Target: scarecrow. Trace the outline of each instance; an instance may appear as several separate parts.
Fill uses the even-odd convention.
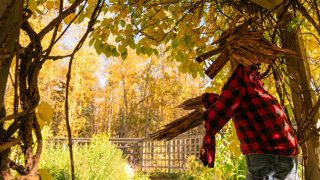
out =
[[[151,134],[151,138],[156,139],[170,139],[205,122],[206,133],[203,139],[203,145],[200,152],[200,158],[204,165],[210,167],[214,167],[215,149],[215,136],[232,117],[240,145],[241,152],[246,156],[247,168],[247,179],[298,179],[297,174],[297,167],[298,141],[294,130],[287,118],[283,109],[276,99],[264,89],[260,78],[259,67],[260,62],[270,64],[281,54],[292,56],[296,54],[290,50],[278,48],[266,40],[263,36],[264,30],[256,31],[256,18],[250,18],[240,25],[235,27],[241,16],[237,16],[231,24],[226,32],[214,43],[219,44],[218,48],[208,52],[196,58],[199,63],[216,54],[220,53],[215,62],[208,67],[205,72],[212,80],[216,75],[229,60],[232,65],[231,71],[233,72],[224,86],[220,95],[213,93],[205,93],[198,97],[186,101],[178,107],[188,110],[193,110],[192,112],[166,125],[163,129]]]

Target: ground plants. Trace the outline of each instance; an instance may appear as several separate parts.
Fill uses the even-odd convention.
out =
[[[109,142],[107,136],[103,135],[92,138],[91,144],[83,145],[78,144],[74,146],[75,162],[75,171],[76,179],[82,180],[86,179],[90,180],[109,179],[128,179],[133,175],[126,171],[127,165],[126,158],[122,156],[122,152]],[[49,142],[45,146],[43,154],[41,160],[40,168],[48,170],[54,179],[60,180],[71,179],[69,157],[67,146],[62,144],[54,144]],[[140,179],[138,177],[134,179]]]

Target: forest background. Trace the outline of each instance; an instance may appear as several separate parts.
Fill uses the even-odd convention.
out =
[[[277,97],[286,110],[288,116],[296,126],[303,155],[306,179],[316,179],[320,174],[318,110],[319,106],[319,42],[320,26],[319,1],[275,1],[271,4],[247,1],[105,1],[98,0],[40,1],[35,0],[21,1],[5,0],[0,8],[2,25],[0,39],[2,43],[0,65],[0,111],[1,159],[2,177],[10,176],[8,169],[13,168],[27,177],[37,173],[42,146],[41,130],[44,122],[49,124],[53,136],[91,137],[93,134],[108,133],[113,137],[146,137],[166,123],[186,113],[174,108],[184,100],[207,91],[219,92],[228,75],[228,65],[211,81],[203,75],[203,66],[207,66],[215,60],[216,56],[200,64],[193,60],[198,56],[215,48],[214,42],[239,13],[243,19],[256,16],[261,24],[258,29],[265,31],[265,37],[276,45],[296,51],[298,57],[292,58],[281,56],[270,66],[264,65],[261,69],[269,74],[264,81],[268,90]],[[10,161],[10,154],[14,147],[20,147],[25,159],[22,166]],[[49,106],[54,110],[52,121],[47,118]],[[42,113],[38,104],[44,106]]]

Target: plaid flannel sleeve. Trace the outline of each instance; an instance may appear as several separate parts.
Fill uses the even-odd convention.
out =
[[[243,77],[243,73],[242,69],[238,67],[236,71],[232,75],[229,79],[223,88],[220,96],[211,95],[205,94],[203,96],[203,100],[204,106],[208,109],[205,113],[205,122],[206,134],[203,139],[203,144],[200,153],[200,158],[204,165],[210,167],[214,167],[215,149],[215,134],[219,132],[221,129],[229,120],[234,114],[240,103],[245,94],[245,91]],[[204,98],[205,97],[210,97],[208,98]]]
[[[218,94],[214,93],[205,93],[203,94],[202,95],[202,102],[205,108],[207,109],[218,100],[219,96]]]
[[[215,151],[215,138],[210,135],[211,134],[206,134],[203,139],[202,146],[200,152],[200,159],[204,165],[205,166],[212,167],[210,168],[214,167]],[[207,109],[218,100],[219,96],[218,94],[214,93],[205,93],[203,94],[202,95],[202,102],[205,108]]]

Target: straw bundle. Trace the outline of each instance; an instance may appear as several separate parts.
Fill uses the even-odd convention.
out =
[[[292,50],[280,48],[267,41],[263,36],[263,31],[251,31],[249,26],[251,21],[248,21],[232,29],[230,29],[216,41],[212,44],[219,44],[219,47],[215,49],[203,54],[196,58],[199,63],[211,57],[216,54],[221,53],[214,62],[209,67],[205,72],[209,77],[213,79],[216,75],[229,60],[233,60],[245,66],[253,65],[259,63],[265,63],[269,64],[273,62],[280,54],[291,56],[295,56],[296,53]]]

